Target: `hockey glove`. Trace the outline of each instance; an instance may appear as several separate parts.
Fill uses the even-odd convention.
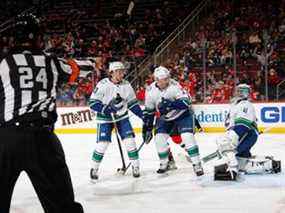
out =
[[[150,142],[153,137],[153,131],[152,133],[153,128],[154,116],[154,114],[149,114],[151,115],[144,114],[143,119],[143,125],[142,132],[143,140],[147,145]]]
[[[158,109],[161,115],[164,115],[168,113],[172,108],[172,101],[171,101],[168,99],[166,99],[162,98],[162,100],[158,105]]]
[[[124,104],[123,100],[118,93],[117,96],[115,99],[111,100],[111,102],[107,105],[104,106],[102,110],[102,114],[103,113],[107,115],[111,115],[113,112],[114,114],[123,108]]]
[[[109,116],[113,113],[116,113],[118,111],[116,110],[110,106],[109,105],[105,105],[102,110],[102,113]]]

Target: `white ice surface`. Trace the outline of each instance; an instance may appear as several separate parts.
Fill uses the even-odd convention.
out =
[[[212,213],[285,213],[285,173],[269,175],[260,175],[242,176],[238,182],[213,182],[213,167],[215,160],[203,166],[206,174],[203,178],[197,179],[192,170],[192,166],[185,160],[183,151],[179,146],[172,144],[173,153],[177,162],[178,170],[170,172],[166,175],[159,175],[155,173],[159,164],[154,144],[145,145],[140,152],[142,177],[134,180],[129,171],[125,177],[116,173],[117,168],[122,167],[116,140],[109,146],[100,170],[100,180],[95,184],[90,183],[89,174],[91,156],[96,139],[96,135],[59,135],[65,151],[67,162],[71,173],[76,199],[82,203],[86,213],[126,213],[145,213]],[[22,173],[15,187],[11,207],[11,213],[42,213],[43,211],[32,186],[25,173]],[[277,159],[281,159],[285,164],[285,135],[279,135],[263,134],[259,139],[253,150],[253,153],[272,155]],[[201,133],[196,136],[202,156],[215,151],[215,138],[219,137],[219,134],[207,134]],[[141,143],[139,134],[136,142]]]

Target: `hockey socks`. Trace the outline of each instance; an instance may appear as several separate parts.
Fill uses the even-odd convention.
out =
[[[98,179],[98,172],[100,164],[103,159],[105,151],[106,151],[108,146],[110,142],[100,142],[96,143],[94,151],[92,157],[92,167],[90,171],[90,177],[92,180],[96,179],[94,180]]]
[[[165,134],[159,133],[160,134],[156,134],[155,139],[155,143],[159,159],[160,159],[160,167],[157,171],[157,173],[165,173],[168,169],[168,164],[169,150],[169,146],[167,142],[168,136],[169,135]]]
[[[197,176],[200,176],[204,174],[200,158],[199,149],[193,134],[191,133],[183,133],[181,135],[183,142],[185,145],[185,149],[193,165],[194,172],[195,172]]]
[[[185,149],[190,158],[192,163],[195,164],[197,164],[201,162],[200,160],[199,149],[198,145],[197,145],[193,134],[191,133],[184,133],[182,134],[181,135],[182,139],[184,144],[185,144]]]
[[[123,141],[126,147],[129,159],[132,165],[132,169],[133,177],[138,177],[140,176],[139,161],[139,156],[138,152],[134,138],[127,138],[123,140]]]

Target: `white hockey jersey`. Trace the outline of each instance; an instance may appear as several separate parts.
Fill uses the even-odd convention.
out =
[[[160,89],[156,86],[156,82],[152,83],[146,90],[145,106],[145,110],[149,113],[153,113],[158,110],[158,106],[159,104],[162,100],[162,98],[171,100],[172,101],[179,100],[177,99],[182,99],[190,105],[191,101],[190,97],[186,91],[182,88],[178,82],[170,78],[170,82],[168,87],[162,90]],[[172,110],[166,114],[164,118],[168,121],[174,120],[184,113],[187,110]]]
[[[90,98],[90,102],[94,102],[99,101],[103,103],[104,105],[108,105],[112,100],[116,98],[119,93],[120,96],[123,100],[123,108],[116,113],[116,119],[122,119],[128,117],[128,108],[130,108],[134,105],[138,103],[137,102],[136,96],[134,90],[128,81],[124,80],[120,83],[119,84],[115,84],[107,78],[105,78],[100,81],[99,81]],[[110,120],[110,118],[109,117],[99,113],[97,113],[97,120]]]
[[[225,125],[227,129],[234,127],[234,126],[239,124],[247,126],[247,127],[257,129],[257,126],[256,121],[257,121],[255,109],[252,103],[248,100],[244,99],[245,100],[234,100],[230,107],[230,109],[229,113],[225,122]]]

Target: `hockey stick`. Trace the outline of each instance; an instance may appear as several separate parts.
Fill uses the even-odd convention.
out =
[[[115,119],[114,119],[114,115],[113,113],[111,114],[112,120],[114,120],[114,127],[116,136],[119,149],[122,162],[122,168],[118,169],[118,171],[124,171],[126,170],[126,166],[124,157],[122,148],[118,133],[118,130]]]
[[[210,154],[209,154],[202,158],[203,163],[205,163],[212,160],[213,158],[214,160],[217,156],[219,160],[220,159],[222,158],[222,157],[218,150],[216,150],[216,151]],[[262,134],[269,132],[273,127],[269,127],[263,130],[264,131],[259,131],[259,135]]]
[[[128,169],[131,165],[131,162],[129,162],[129,163],[125,169],[126,170],[123,170],[119,168],[118,167],[117,172],[119,172],[123,174],[124,175],[125,175]],[[148,143],[152,140],[152,136],[149,140],[147,139],[148,140],[143,140],[143,141],[139,147],[137,151],[138,151],[138,154],[142,148],[144,145],[144,144]]]
[[[128,169],[131,165],[131,162],[129,162],[129,163],[125,169],[126,170],[121,170],[120,168],[116,170],[119,172],[122,171],[122,174],[125,175]],[[139,147],[137,151],[139,152],[146,142],[147,141],[143,141],[141,145]]]

